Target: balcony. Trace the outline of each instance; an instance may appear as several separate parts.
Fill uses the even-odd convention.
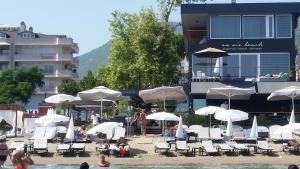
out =
[[[55,71],[51,73],[52,72],[44,72],[45,79],[46,78],[65,78],[76,79],[78,78],[76,73],[74,73],[70,70],[55,70]]]
[[[73,58],[72,54],[68,54],[48,53],[42,53],[40,54],[17,54],[14,56],[14,60],[18,62],[18,61],[33,62],[61,62],[59,61],[66,62],[73,62]]]
[[[0,62],[10,62],[10,56],[7,54],[0,54]]]

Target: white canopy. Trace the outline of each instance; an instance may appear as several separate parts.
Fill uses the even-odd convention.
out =
[[[123,123],[113,122],[104,122],[100,124],[99,124],[87,131],[87,134],[96,134],[98,132],[103,132],[107,130],[108,128],[112,128],[121,127],[123,126]]]
[[[168,87],[164,86],[162,87],[155,88],[153,89],[141,90],[139,93],[139,95],[145,103],[152,103],[162,101],[164,102],[164,111],[165,109],[165,101],[170,100],[174,100],[181,101],[186,100],[187,97],[184,91],[182,86]]]
[[[159,113],[155,113],[148,115],[147,115],[146,119],[153,120],[159,120],[174,121],[179,121],[179,117],[173,114],[165,112],[157,112]]]
[[[43,116],[39,118],[36,119],[35,123],[45,126],[48,126],[46,125],[51,124],[59,122],[66,122],[70,121],[70,118],[62,115],[55,114],[51,114],[49,115]]]
[[[14,128],[15,128],[16,116],[16,111],[14,110],[0,110],[0,123],[3,119],[4,120]],[[23,115],[23,111],[18,110],[17,113],[17,127],[19,128],[23,128],[23,119],[22,121]]]
[[[176,136],[175,134],[176,138],[184,138],[183,127],[182,117],[180,115],[179,122],[176,132]]]
[[[84,91],[78,93],[78,96],[83,100],[97,100],[101,99],[118,100],[121,96],[121,92],[113,90],[103,86],[100,86]]]
[[[268,98],[269,101],[283,100],[300,99],[300,87],[298,86],[291,86],[272,92]]]
[[[206,106],[208,107],[204,107],[199,109],[195,111],[195,114],[199,115],[206,116],[213,114],[216,112],[226,110],[226,109],[216,106]]]
[[[257,119],[255,115],[253,121],[253,122],[250,134],[250,138],[258,138],[258,132]]]
[[[222,121],[228,121],[228,118],[230,118],[232,122],[237,121],[247,120],[248,118],[248,113],[238,110],[232,109],[228,109],[230,110],[219,111],[215,113],[215,119]]]
[[[292,124],[288,124],[276,130],[274,133],[275,134],[281,135],[285,133],[290,133],[291,136],[292,134],[292,132],[296,130],[296,131],[299,130],[300,130],[300,123],[290,123]]]
[[[68,128],[65,138],[69,140],[70,141],[74,141],[75,138],[74,131],[73,117],[71,115],[71,117]]]
[[[46,98],[45,101],[45,102],[49,103],[53,103],[55,104],[60,103],[66,101],[70,101],[68,102],[74,101],[75,97],[70,95],[64,94],[55,94],[57,95],[53,95],[51,96]]]
[[[207,98],[212,99],[227,99],[228,97],[229,106],[229,110],[230,108],[230,100],[233,99],[241,100],[245,100],[249,99],[250,95],[254,93],[254,89],[248,88],[242,88],[231,86],[223,86],[225,87],[211,88],[207,91]]]

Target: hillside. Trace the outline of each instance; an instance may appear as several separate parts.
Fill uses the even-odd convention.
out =
[[[85,76],[88,71],[88,70],[92,70],[95,73],[97,73],[98,67],[101,65],[106,65],[108,62],[108,58],[110,50],[111,42],[109,41],[103,45],[89,52],[82,55],[78,56],[79,65],[78,70],[79,79],[80,79]]]

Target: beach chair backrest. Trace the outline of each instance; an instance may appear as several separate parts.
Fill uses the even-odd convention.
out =
[[[258,140],[257,143],[258,146],[263,146],[261,147],[268,146],[268,142],[265,140]]]
[[[179,149],[183,149],[187,148],[187,142],[185,141],[176,141],[176,147]]]
[[[258,132],[269,132],[269,129],[265,126],[258,126],[257,129]]]
[[[44,138],[42,139],[35,139],[34,142],[34,147],[37,148],[42,148],[40,147],[44,148],[47,148],[48,147],[48,143],[46,138],[45,140]]]
[[[209,137],[209,131],[208,127],[204,127],[200,128],[200,130],[198,134],[198,138],[201,139],[208,139]]]
[[[33,138],[35,139],[40,138],[44,138],[46,130],[46,128],[44,127],[36,127],[34,133]]]
[[[212,128],[211,127],[210,132],[211,139],[222,139],[221,134],[221,129],[219,128]]]
[[[47,127],[45,131],[45,135],[44,138],[47,139],[53,139],[56,135],[56,130],[57,132],[56,127]]]
[[[276,130],[277,130],[283,126],[277,125],[273,125],[269,127],[269,137],[272,139],[280,139],[283,137],[279,134],[275,134]]]
[[[203,140],[201,144],[202,144],[203,147],[209,148],[213,148],[213,145],[211,140]]]

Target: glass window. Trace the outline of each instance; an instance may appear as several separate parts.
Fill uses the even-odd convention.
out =
[[[243,32],[244,38],[257,38],[266,37],[266,21],[265,16],[244,16],[243,21]]]
[[[240,29],[240,16],[211,16],[211,38],[240,38],[241,36]]]
[[[21,37],[24,38],[35,38],[35,34],[30,32],[23,32],[22,34],[21,32]]]
[[[257,75],[257,56],[256,54],[253,54],[249,55],[241,55],[241,76],[244,77],[256,77]]]
[[[229,55],[231,56],[223,57],[223,75],[225,78],[229,78],[226,80],[230,80],[234,78],[238,78],[239,76],[239,56],[237,55]]]
[[[44,82],[44,84],[42,88],[41,87],[41,91],[54,91],[55,87],[53,82],[49,80],[45,79]]]
[[[277,15],[276,18],[276,22],[277,20],[276,25],[277,33],[277,37],[282,38],[290,38],[291,36],[291,28],[292,30],[291,25],[292,27],[291,22],[291,16],[289,15]]]
[[[206,99],[193,99],[193,110],[195,111],[201,108],[206,107]]]
[[[285,73],[289,73],[290,59],[290,55],[288,54],[261,54],[260,57],[260,72],[261,76],[271,75],[275,74],[279,74],[280,72]]]
[[[0,39],[5,38],[6,38],[6,34],[5,33],[1,33],[0,31]]]
[[[216,60],[216,58],[212,58],[202,57],[198,57],[193,55],[193,75],[198,77],[213,76],[213,70],[215,66]]]
[[[43,72],[45,75],[49,75],[54,73],[54,65],[44,65]]]

